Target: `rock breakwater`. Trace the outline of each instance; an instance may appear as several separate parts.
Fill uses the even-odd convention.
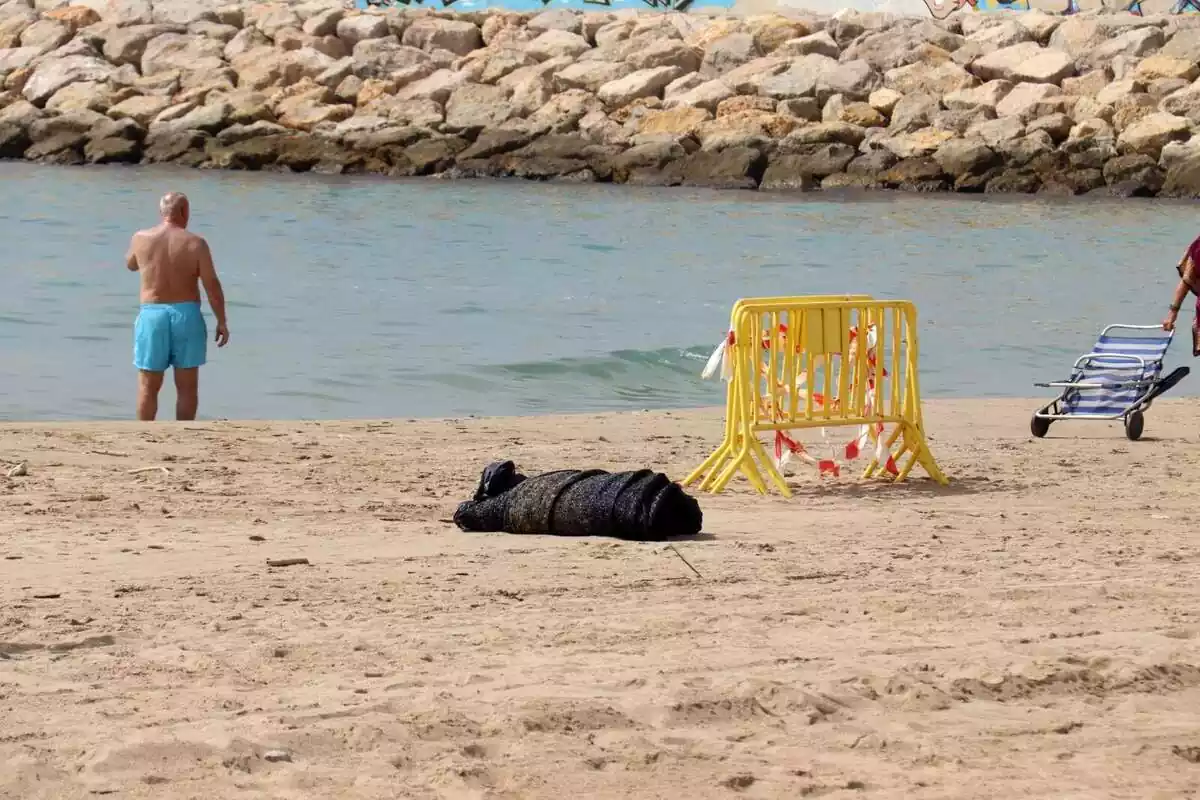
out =
[[[375,173],[394,176],[499,177],[761,189],[876,188],[934,191],[1200,196],[1200,19],[1119,14],[957,14],[941,22],[876,14],[733,17],[651,13],[355,11],[327,2],[207,6],[167,0],[97,0],[86,6],[10,0],[0,5],[0,157],[54,163],[170,163],[205,168]]]

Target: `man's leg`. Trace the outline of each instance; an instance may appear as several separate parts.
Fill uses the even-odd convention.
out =
[[[158,395],[162,385],[164,376],[164,372],[154,372],[146,370],[139,370],[139,387],[137,405],[137,416],[140,421],[155,421],[158,403]]]
[[[190,421],[195,419],[198,407],[198,380],[199,368],[183,368],[175,367],[174,372],[174,380],[177,394],[176,413],[176,420]]]

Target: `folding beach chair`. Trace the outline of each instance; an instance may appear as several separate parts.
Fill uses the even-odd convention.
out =
[[[1161,377],[1163,360],[1173,338],[1173,333],[1162,330],[1161,326],[1109,325],[1101,333],[1092,351],[1076,359],[1070,378],[1064,381],[1036,383],[1036,387],[1050,387],[1062,389],[1060,396],[1034,413],[1031,423],[1031,432],[1036,438],[1044,437],[1053,421],[1064,419],[1120,420],[1124,423],[1126,435],[1130,440],[1140,439],[1144,424],[1143,412],[1149,408],[1153,400],[1170,389],[1189,373],[1189,367],[1181,366],[1165,377]]]

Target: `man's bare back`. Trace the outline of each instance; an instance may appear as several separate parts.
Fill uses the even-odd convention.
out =
[[[163,223],[150,229],[139,231],[133,235],[130,247],[130,257],[141,278],[141,303],[200,302],[200,281],[202,272],[212,272],[212,261],[210,252],[205,239],[186,230]]]
[[[160,200],[161,223],[153,228],[136,232],[132,237],[126,259],[127,269],[139,272],[141,309],[135,323],[134,342],[134,364],[141,373],[138,407],[138,419],[154,420],[157,410],[157,397],[165,370],[173,367],[177,391],[177,419],[194,419],[198,402],[198,368],[206,362],[207,331],[200,304],[200,286],[204,289],[217,322],[215,340],[219,348],[227,343],[229,334],[226,322],[224,296],[207,241],[185,229],[191,214],[186,196],[171,192]]]

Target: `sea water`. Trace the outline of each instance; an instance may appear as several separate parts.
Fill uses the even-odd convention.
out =
[[[1142,200],[1104,201],[885,194],[851,197],[477,181],[402,180],[130,168],[60,168],[2,162],[0,188],[0,420],[131,418],[136,385],[131,331],[138,304],[138,275],[125,270],[124,257],[131,232],[156,223],[158,196],[171,189],[186,192],[192,201],[192,229],[208,238],[227,295],[231,343],[221,351],[211,344],[201,379],[201,418],[342,418],[520,414],[718,405],[723,401],[723,384],[699,378],[705,360],[726,332],[730,307],[738,297],[852,292],[915,300],[920,314],[922,388],[926,396],[1035,396],[1034,381],[1062,379],[1107,322],[1155,324],[1165,316],[1181,253],[1200,229],[1194,205]],[[1184,309],[1169,363],[1190,360],[1190,309]],[[1178,393],[1199,391],[1200,383],[1184,381]],[[171,417],[170,380],[161,407]]]

